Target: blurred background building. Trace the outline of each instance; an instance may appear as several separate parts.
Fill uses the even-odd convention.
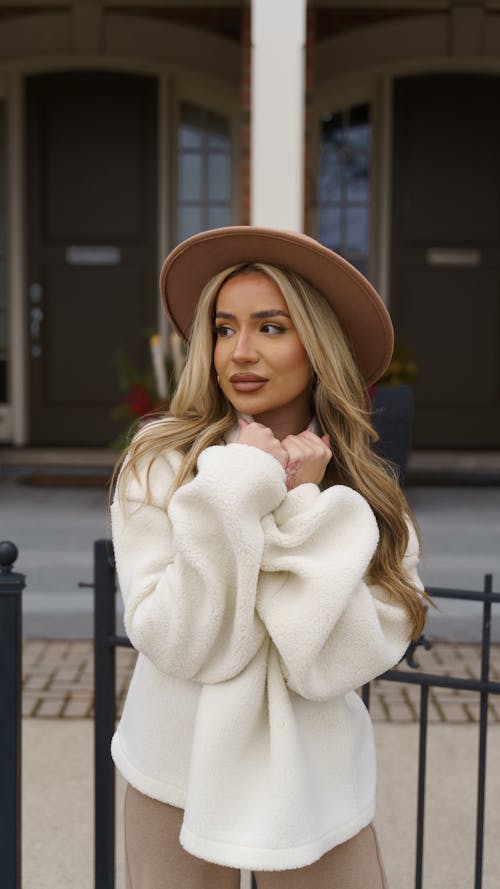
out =
[[[181,239],[204,228],[254,223],[302,229],[344,255],[371,279],[391,309],[399,343],[408,349],[419,367],[414,447],[424,449],[495,450],[500,444],[500,0],[250,0],[143,0],[6,0],[0,3],[0,442],[20,446],[103,446],[117,432],[109,413],[120,398],[111,356],[120,348],[138,362],[147,359],[147,345],[137,332],[147,327],[168,334],[158,298],[157,277],[162,258]],[[281,83],[283,102],[277,100],[275,87]]]

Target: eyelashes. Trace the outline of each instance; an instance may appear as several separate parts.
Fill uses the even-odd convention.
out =
[[[214,325],[214,332],[216,336],[220,337],[224,337],[228,335],[228,331],[229,333],[231,332],[231,328],[230,328],[226,325]]]
[[[262,325],[259,331],[265,333],[269,332],[272,335],[278,335],[286,332],[287,328],[282,325],[268,322],[268,323]],[[221,338],[225,338],[235,332],[232,328],[227,325],[214,325],[214,331],[215,335]]]
[[[282,333],[286,331],[286,329],[283,325],[272,323],[268,323],[270,324],[266,324],[260,329],[264,332],[264,328],[271,328],[277,333]]]

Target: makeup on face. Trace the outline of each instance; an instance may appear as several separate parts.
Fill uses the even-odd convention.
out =
[[[281,424],[286,414],[288,422],[295,426],[310,420],[310,400],[311,364],[298,333],[292,321],[285,301],[277,284],[262,272],[250,272],[233,277],[221,287],[215,307],[216,342],[214,352],[214,363],[221,389],[236,410],[266,421],[266,425]]]

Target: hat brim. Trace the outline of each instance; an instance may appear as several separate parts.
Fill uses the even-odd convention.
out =
[[[211,277],[228,267],[240,263],[263,262],[284,267],[300,275],[321,293],[329,303],[348,337],[357,363],[367,385],[375,383],[385,371],[392,357],[394,340],[392,323],[386,307],[375,289],[365,277],[347,261],[315,240],[303,234],[250,226],[234,226],[201,232],[182,242],[169,254],[162,267],[160,278],[160,292],[166,312],[173,327],[184,340],[188,341],[195,311],[201,292]]]

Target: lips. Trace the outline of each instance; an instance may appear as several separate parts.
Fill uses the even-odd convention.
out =
[[[230,377],[230,382],[264,382],[267,380],[258,375],[250,373],[241,373],[239,374],[235,374]]]
[[[253,392],[262,388],[268,380],[255,374],[248,373],[250,374],[235,374],[229,378],[234,390],[241,392]]]

